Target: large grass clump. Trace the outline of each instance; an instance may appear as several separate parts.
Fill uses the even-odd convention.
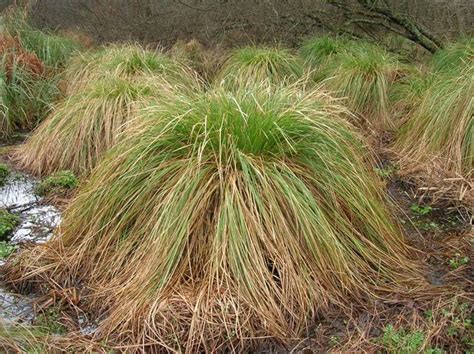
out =
[[[374,129],[379,130],[393,128],[395,123],[391,117],[390,91],[403,71],[402,66],[397,57],[378,46],[362,43],[356,48],[336,55],[322,67],[318,73],[318,79],[324,80],[324,85],[338,97],[345,98],[345,103],[351,110],[364,118]]]
[[[186,86],[196,86],[196,75],[185,65],[158,51],[152,51],[135,44],[122,44],[120,45],[110,45],[95,51],[91,51],[83,53],[75,57],[70,63],[66,71],[65,76],[67,83],[67,94],[71,95],[80,91],[92,81],[99,81],[106,77],[112,76],[121,79],[129,80],[153,75],[156,78],[164,78],[171,82],[176,82]]]
[[[456,71],[452,69],[446,73],[438,75],[426,91],[418,107],[411,115],[406,123],[402,126],[396,148],[401,152],[402,163],[413,166],[419,166],[424,163],[432,162],[436,160],[440,161],[443,170],[467,177],[472,176],[474,162],[474,64],[463,66]]]
[[[307,64],[316,68],[330,60],[333,56],[344,52],[358,44],[345,37],[336,37],[324,36],[322,37],[316,37],[305,40],[299,50],[299,54]]]
[[[174,96],[174,87],[158,78],[151,77],[146,80],[126,80],[113,77],[109,77],[97,82],[92,82],[82,90],[58,103],[48,117],[35,131],[25,144],[17,149],[15,156],[19,166],[37,175],[46,175],[63,170],[70,170],[79,175],[89,172],[101,158],[106,151],[114,145],[136,116],[136,109],[154,97],[160,97],[164,100]]]
[[[273,337],[284,341],[303,335],[318,311],[333,306],[343,307],[409,284],[412,275],[418,285],[417,267],[410,261],[399,228],[392,223],[384,201],[383,190],[369,163],[370,157],[359,137],[342,116],[347,112],[326,95],[316,91],[306,92],[287,87],[269,91],[259,88],[235,94],[218,90],[190,99],[183,96],[171,104],[151,106],[144,110],[142,124],[116,146],[94,171],[66,212],[60,229],[53,240],[12,263],[6,275],[11,280],[53,283],[65,288],[80,283],[83,294],[88,299],[85,310],[97,315],[99,336],[120,343],[144,344],[150,349],[195,352],[201,350],[238,350],[256,338]]]
[[[16,154],[19,165],[35,174],[43,175],[62,170],[70,170],[78,175],[88,173],[96,164],[107,150],[117,142],[121,134],[129,125],[135,116],[138,105],[144,105],[147,100],[158,97],[162,100],[167,100],[179,94],[193,94],[201,89],[201,85],[195,73],[184,65],[158,52],[150,51],[134,45],[122,45],[103,48],[96,52],[89,52],[76,57],[67,71],[65,77],[68,84],[65,99],[57,104],[53,111],[28,140],[25,145],[19,148]]]
[[[231,91],[239,91],[253,85],[260,85],[263,83],[270,86],[290,84],[298,80],[303,74],[303,67],[298,57],[292,54],[289,50],[281,48],[259,47],[245,47],[234,51],[225,62],[221,70],[215,79],[215,83]]]

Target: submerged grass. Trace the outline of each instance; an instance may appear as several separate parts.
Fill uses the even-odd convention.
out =
[[[221,86],[230,91],[236,91],[243,90],[249,86],[266,84],[270,86],[286,84],[291,84],[303,76],[303,67],[298,57],[292,54],[289,50],[281,48],[259,47],[245,47],[234,51],[225,62],[220,72],[214,80],[216,86]]]
[[[377,130],[393,128],[395,124],[391,118],[390,93],[393,85],[402,74],[403,68],[397,57],[380,47],[371,44],[361,43],[357,47],[334,56],[323,66],[317,74],[317,79],[323,80],[325,86],[338,97],[343,97],[347,106],[354,112],[363,117]]]
[[[41,246],[17,259],[6,270],[6,277],[15,283],[41,280],[67,288],[80,281],[88,298],[87,309],[97,316],[100,336],[114,342],[145,346],[151,350],[172,350],[188,352],[243,349],[258,338],[270,337],[285,341],[302,335],[318,311],[333,306],[344,306],[395,290],[410,291],[412,285],[422,286],[417,267],[410,259],[399,229],[392,221],[386,208],[381,185],[368,163],[371,159],[362,141],[345,119],[346,110],[321,91],[302,92],[300,87],[268,90],[259,87],[236,93],[217,90],[192,98],[182,96],[172,103],[144,108],[142,124],[135,126],[94,171],[66,213],[57,236],[45,247]]]

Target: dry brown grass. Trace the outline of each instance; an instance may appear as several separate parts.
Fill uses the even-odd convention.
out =
[[[143,125],[135,127],[129,137],[116,146],[105,161],[98,166],[65,214],[61,228],[52,242],[24,252],[7,266],[6,276],[16,287],[38,287],[68,294],[72,288],[78,295],[78,306],[100,321],[96,339],[156,352],[167,350],[182,352],[244,350],[269,339],[286,343],[303,336],[315,317],[332,306],[342,309],[374,299],[417,297],[426,284],[420,274],[420,265],[409,258],[411,252],[387,211],[379,182],[367,164],[370,159],[359,137],[342,117],[347,111],[324,93],[318,91],[302,92],[299,87],[270,90],[254,89],[253,93],[232,94],[220,90],[192,99],[182,97],[166,107],[148,107]]]
[[[27,51],[22,47],[18,39],[7,34],[0,34],[0,55],[2,58],[2,63],[3,67],[6,72],[7,79],[11,80],[13,73],[15,69],[14,66],[18,66],[30,73],[39,76],[43,74],[45,69],[43,64],[35,54]]]

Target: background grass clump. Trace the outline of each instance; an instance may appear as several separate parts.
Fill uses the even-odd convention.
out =
[[[365,43],[361,43],[356,47],[333,56],[316,74],[318,80],[323,81],[325,87],[333,92],[336,97],[344,98],[347,106],[354,112],[361,116],[373,127],[378,130],[394,128],[395,124],[391,115],[390,92],[394,84],[403,73],[403,68],[397,56],[375,45]]]
[[[461,67],[465,65],[470,66],[474,65],[474,38],[466,38],[452,43],[445,48],[437,52],[432,59],[432,67],[434,72],[439,74],[448,72],[454,70],[455,72]]]
[[[88,87],[58,103],[48,118],[42,123],[25,144],[19,147],[15,154],[19,165],[37,175],[46,175],[63,170],[70,170],[77,175],[85,174],[92,169],[107,150],[115,144],[120,135],[130,124],[136,114],[136,109],[142,103],[150,99],[155,95],[161,95],[162,99],[172,96],[172,86],[158,86],[161,81],[152,77],[146,81],[132,81],[110,77],[99,82],[91,82]]]
[[[5,15],[5,26],[6,32],[0,35],[0,138],[9,138],[14,132],[33,128],[49,111],[53,102],[58,98],[60,93],[58,87],[59,75],[68,58],[80,48],[74,41],[51,33],[45,33],[33,28],[27,23],[25,13],[16,10]]]
[[[322,37],[316,37],[305,40],[299,50],[299,54],[307,64],[314,68],[317,68],[326,63],[335,55],[348,51],[352,47],[353,47],[359,44],[344,37],[336,37],[324,36]]]
[[[109,45],[100,49],[83,53],[77,56],[70,62],[66,71],[65,76],[67,83],[67,94],[71,95],[79,92],[91,82],[96,82],[108,77],[114,77],[118,79],[133,80],[150,76],[163,79],[182,86],[196,87],[199,84],[195,73],[185,65],[178,60],[172,58],[159,51],[148,50],[136,44],[123,44],[119,45]]]
[[[270,336],[285,341],[306,333],[307,325],[317,312],[333,305],[344,307],[405,284],[422,284],[416,266],[410,260],[400,232],[387,211],[380,182],[367,162],[370,158],[361,139],[343,117],[348,112],[325,93],[290,87],[269,91],[259,87],[234,94],[220,89],[195,97],[182,96],[168,104],[147,107],[141,124],[116,145],[96,168],[65,213],[60,232],[46,248],[38,248],[30,259],[35,270],[30,275],[28,264],[22,262],[22,272],[6,273],[14,284],[13,273],[22,281],[44,276],[63,287],[70,286],[80,279],[91,300],[85,306],[99,318],[98,333],[119,343],[140,343],[144,340],[154,348],[194,351],[201,349],[245,347],[247,338]]]
[[[410,116],[407,121],[401,128],[396,146],[402,157],[402,163],[412,166],[430,162],[438,158],[442,169],[459,175],[468,177],[472,172],[474,165],[474,104],[473,100],[474,94],[474,65],[466,66],[462,65],[458,70],[436,76],[432,83],[426,91],[418,107]]]
[[[8,177],[10,176],[10,169],[6,164],[2,163],[0,163],[0,187],[4,185],[5,185],[6,182]]]
[[[304,69],[301,61],[287,49],[282,48],[260,47],[245,47],[234,51],[225,62],[219,73],[215,79],[216,86],[221,86],[230,91],[234,92],[245,89],[250,86],[261,85],[265,83],[270,86],[289,84],[293,83],[302,77]]]
[[[18,38],[20,44],[24,49],[37,55],[41,62],[45,64],[47,68],[54,72],[60,68],[64,67],[71,55],[81,49],[80,44],[75,40],[50,32],[44,32],[33,27],[28,23],[27,16],[27,12],[19,9],[15,9],[6,14],[4,23],[6,31],[12,36]]]
[[[56,78],[45,76],[43,64],[35,55],[30,53],[19,47],[14,43],[9,46],[0,46],[0,137],[4,138],[8,138],[16,131],[32,128],[37,122],[43,118],[50,108],[51,104],[58,96],[57,82]]]

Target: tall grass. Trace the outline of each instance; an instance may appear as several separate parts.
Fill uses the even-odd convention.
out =
[[[260,85],[264,83],[271,86],[285,84],[290,84],[298,80],[303,74],[303,67],[298,57],[292,54],[289,50],[281,48],[259,47],[246,47],[234,51],[225,62],[222,69],[215,79],[216,86],[221,86],[231,91],[236,91],[244,89],[251,85]]]
[[[124,130],[132,123],[138,106],[154,98],[159,97],[163,100],[168,99],[174,95],[176,87],[158,78],[152,76],[147,79],[137,80],[127,80],[113,77],[105,78],[98,82],[92,82],[78,93],[67,98],[57,104],[48,118],[42,123],[25,144],[19,147],[15,153],[15,157],[20,167],[38,175],[45,175],[62,170],[70,170],[80,175],[89,172],[96,164],[107,150],[115,144]]]
[[[304,41],[299,50],[299,54],[306,63],[314,67],[318,67],[330,60],[333,56],[347,51],[359,44],[344,37],[336,37],[324,36],[320,37],[310,38]]]
[[[342,116],[348,112],[323,93],[316,91],[306,92],[291,87],[266,90],[264,85],[233,94],[219,89],[193,98],[183,96],[169,104],[148,107],[142,111],[142,124],[134,127],[126,138],[116,145],[95,170],[65,214],[61,229],[55,239],[35,257],[30,258],[32,268],[21,261],[14,263],[23,267],[18,282],[39,275],[65,288],[81,282],[88,299],[89,310],[99,318],[99,333],[105,338],[122,343],[144,344],[151,350],[172,350],[188,352],[243,349],[252,338],[270,336],[284,341],[302,335],[318,311],[333,306],[343,307],[411,282],[411,276],[417,279],[417,267],[410,261],[399,229],[393,223],[386,208],[380,183],[369,164],[370,158],[360,138]]]
[[[453,71],[457,71],[460,66],[468,65],[473,65],[474,61],[474,38],[468,38],[466,39],[452,43],[444,49],[438,51],[433,57],[432,62],[433,70],[437,73],[441,73],[453,70]]]
[[[7,323],[3,320],[0,320],[0,350],[2,350],[6,353],[34,353],[44,349],[40,343],[38,333],[18,324],[11,323]]]
[[[435,75],[424,67],[414,67],[407,70],[407,74],[395,83],[389,93],[392,107],[393,117],[397,119],[397,125],[400,124],[410,116],[412,112],[418,108],[423,98],[435,79]]]
[[[377,46],[362,43],[357,47],[334,56],[320,70],[317,74],[319,79],[324,81],[324,85],[338,97],[345,98],[346,105],[354,112],[362,116],[377,130],[393,128],[395,124],[390,114],[391,110],[390,103],[390,92],[394,84],[403,72],[403,67],[396,56]]]
[[[206,83],[211,83],[217,74],[225,59],[226,55],[224,49],[218,45],[211,48],[206,47],[194,38],[193,40],[187,41],[178,40],[169,51],[170,55],[180,61],[182,61],[187,65],[199,73]]]
[[[73,39],[47,32],[42,31],[35,28],[30,25],[27,20],[27,13],[20,10],[15,10],[6,15],[5,20],[5,28],[9,34],[18,38],[22,47],[31,52],[34,52],[43,63],[49,68],[55,70],[59,68],[64,67],[70,56],[81,48],[80,44]]]
[[[413,113],[401,130],[396,146],[403,156],[402,162],[412,166],[429,162],[436,158],[441,160],[442,169],[468,177],[472,174],[474,163],[474,64],[462,66],[456,71],[452,69],[442,74],[438,74],[423,97],[418,108]]]
[[[52,102],[58,97],[59,93],[56,78],[49,78],[32,71],[32,67],[28,66],[28,61],[24,61],[25,55],[14,51],[7,50],[1,53],[0,72],[0,138],[9,138],[16,130],[30,129],[34,127],[38,121],[42,119],[47,113],[51,107]]]
[[[140,46],[135,44],[122,44],[120,45],[110,45],[95,51],[91,51],[78,55],[70,62],[65,74],[65,79],[68,85],[67,92],[69,95],[77,93],[86,85],[90,82],[99,81],[106,77],[112,76],[121,79],[131,79],[153,75],[156,78],[162,77],[169,81],[191,86],[196,86],[196,75],[188,67],[158,51],[147,50]]]

